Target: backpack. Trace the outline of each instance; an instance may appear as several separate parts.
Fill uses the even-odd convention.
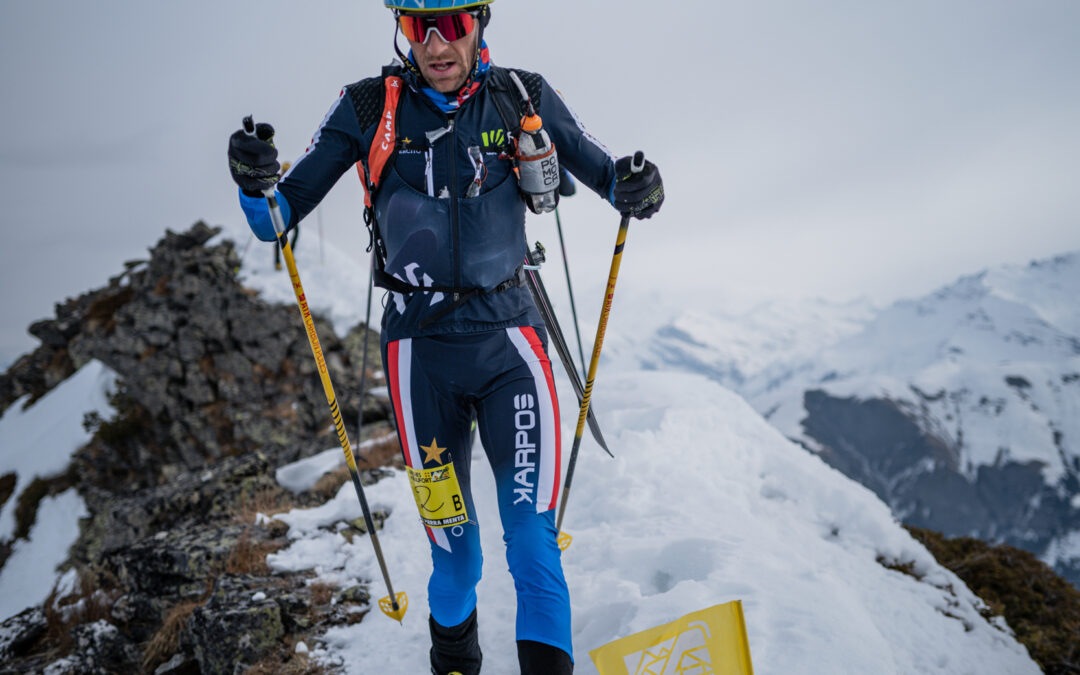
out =
[[[475,296],[500,292],[525,283],[520,266],[513,276],[489,291],[479,288],[464,288],[437,286],[415,286],[385,272],[386,251],[374,210],[375,197],[381,184],[391,167],[402,144],[397,137],[397,119],[405,83],[404,70],[399,64],[383,67],[382,77],[368,78],[346,87],[354,106],[361,130],[379,124],[367,155],[357,162],[356,169],[365,191],[364,221],[369,233],[368,253],[374,251],[373,281],[376,286],[404,294],[419,292],[441,292],[450,296],[453,302],[423,320],[421,327],[440,318]],[[525,101],[512,81],[509,70],[493,65],[487,73],[488,86],[508,134],[496,148],[512,158],[516,151],[516,140],[521,130],[522,116],[530,103],[539,108],[542,79],[537,73],[513,69],[524,86],[529,99]],[[416,148],[415,139],[410,147]]]

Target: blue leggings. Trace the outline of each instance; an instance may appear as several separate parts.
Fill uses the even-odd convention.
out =
[[[477,605],[475,588],[482,574],[482,556],[477,515],[470,490],[471,424],[475,413],[480,437],[495,475],[507,559],[517,594],[516,638],[553,645],[572,655],[569,595],[561,564],[553,513],[560,487],[560,444],[558,404],[543,331],[527,326],[478,333],[431,336],[391,341],[383,347],[385,368],[405,462],[411,469],[431,469],[451,463],[460,483],[468,520],[448,527],[425,526],[432,552],[433,570],[428,586],[430,613],[439,624],[449,627],[463,623]]]

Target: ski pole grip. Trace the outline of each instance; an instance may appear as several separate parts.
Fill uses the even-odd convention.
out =
[[[262,191],[266,197],[273,200],[270,208],[271,212],[271,217],[275,224],[275,229],[280,237],[284,230],[284,226],[274,195],[275,189],[271,187]],[[248,115],[243,118],[242,123],[242,127],[246,135],[253,137],[257,137],[256,132],[256,127],[252,115]],[[279,221],[281,224],[281,229],[277,228]]]
[[[645,157],[643,151],[638,150],[634,154],[631,163],[631,173],[635,174],[640,172],[644,169],[645,163]]]

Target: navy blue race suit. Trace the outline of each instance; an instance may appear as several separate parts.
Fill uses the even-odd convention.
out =
[[[542,322],[526,286],[519,285],[473,298],[433,321],[423,322],[452,300],[442,292],[389,293],[382,322],[384,363],[406,465],[413,469],[439,467],[451,461],[461,485],[469,520],[447,527],[425,526],[434,559],[428,597],[432,616],[442,626],[456,626],[475,610],[481,563],[477,518],[469,489],[470,425],[475,416],[480,437],[495,474],[508,561],[518,595],[517,639],[551,644],[572,655],[569,595],[560,562],[553,511],[560,488],[560,450],[558,408]],[[498,147],[507,133],[483,73],[476,78],[477,84],[450,114],[436,105],[414,73],[404,72],[405,87],[397,113],[399,151],[374,200],[375,213],[387,252],[384,271],[412,285],[494,289],[514,276],[526,255],[525,206],[519,193],[511,160],[501,156]],[[380,125],[359,125],[372,102],[359,95],[371,80],[345,87],[319,127],[308,149],[278,184],[279,200],[290,228],[312,211],[338,179],[367,154]],[[614,157],[585,131],[559,94],[538,75],[517,71],[539,94],[533,101],[558,152],[560,163],[585,185],[610,201],[615,177]],[[240,195],[253,229],[269,228],[265,201]],[[471,197],[470,186],[479,181],[479,192]]]

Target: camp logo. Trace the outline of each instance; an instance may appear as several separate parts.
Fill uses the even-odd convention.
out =
[[[753,671],[741,602],[737,600],[688,614],[676,620],[614,641],[592,650],[589,654],[601,675],[753,675]]]

